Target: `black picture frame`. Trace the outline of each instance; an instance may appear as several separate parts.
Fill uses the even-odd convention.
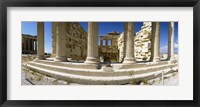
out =
[[[135,107],[133,106],[140,107],[192,107],[196,107],[200,106],[199,96],[200,85],[200,81],[199,77],[200,77],[199,69],[200,37],[199,39],[200,31],[200,0],[94,0],[39,0],[2,0],[0,3],[0,105],[3,107],[26,107],[45,106],[49,107],[70,106],[76,107],[83,106],[108,106]],[[32,101],[16,100],[7,100],[7,7],[75,7],[73,6],[88,7],[86,6],[93,7],[193,7],[193,28],[194,26],[193,33],[194,31],[193,40],[193,67],[193,96],[193,100],[145,100],[147,101],[142,100],[138,101],[130,100],[123,101],[119,100],[115,100],[103,101],[105,100],[97,101],[82,100],[80,101],[56,101],[58,100],[52,101],[42,101],[36,100]]]

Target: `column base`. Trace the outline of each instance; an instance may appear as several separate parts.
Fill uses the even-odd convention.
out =
[[[100,62],[99,58],[91,57],[87,57],[85,62],[83,63],[90,64],[98,64]]]
[[[54,62],[66,62],[67,60],[66,56],[57,56],[56,58],[55,56]]]
[[[153,62],[160,62],[160,60],[161,62],[160,57],[154,57],[152,61]]]
[[[54,58],[56,57],[56,54],[50,54],[52,55],[49,57]]]
[[[37,55],[34,61],[41,60],[46,60],[45,56],[43,55],[39,55],[38,57]]]
[[[127,57],[125,58],[124,59],[123,64],[132,64],[136,63],[135,59],[132,57]]]
[[[171,57],[168,62],[170,64],[176,63],[177,62],[175,58],[173,57]]]

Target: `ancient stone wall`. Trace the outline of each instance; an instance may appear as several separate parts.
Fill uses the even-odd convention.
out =
[[[135,40],[135,57],[136,61],[146,61],[150,60],[151,54],[151,40],[150,42],[151,34],[151,28],[152,30],[151,25],[152,27],[151,22],[144,22],[142,27],[140,31],[135,33],[134,42]],[[124,51],[125,53],[124,46],[124,33],[123,31],[120,35],[119,39],[118,40],[119,57],[119,59],[120,63],[121,62],[124,56]]]
[[[65,22],[66,24],[66,57],[70,59],[77,60],[84,60],[86,59],[87,45],[87,33],[84,29],[84,28],[81,27],[80,23],[76,22]],[[55,28],[53,28],[55,26],[52,26],[52,55],[51,57],[55,57],[56,51],[56,38],[55,34],[56,32]],[[52,25],[54,24],[58,24],[56,23],[52,23]]]
[[[150,60],[151,54],[151,39],[150,41],[151,35],[151,30],[152,30],[151,26],[152,26],[151,22],[144,22],[142,28],[141,26],[141,30],[138,32],[137,32],[134,41],[135,39],[135,55],[136,61],[146,61]]]
[[[124,32],[122,32],[119,37],[118,39],[118,43],[119,57],[119,62],[122,62],[124,55],[125,50],[124,49]]]

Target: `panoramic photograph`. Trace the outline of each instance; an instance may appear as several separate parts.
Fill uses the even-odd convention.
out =
[[[165,86],[179,86],[178,59],[178,22],[134,22],[67,22],[62,22],[48,21],[44,22],[38,21],[22,21],[21,24],[22,71],[21,72],[21,84],[26,86],[31,85],[128,85]]]

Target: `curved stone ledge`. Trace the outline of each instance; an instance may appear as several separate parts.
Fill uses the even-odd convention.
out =
[[[61,65],[57,65],[57,62],[39,61],[35,62],[31,62],[27,64],[27,68],[32,71],[36,72],[55,78],[60,80],[69,81],[73,83],[84,84],[96,84],[94,85],[103,84],[127,84],[132,82],[133,81],[147,80],[151,79],[156,78],[162,75],[162,73],[163,71],[165,75],[166,74],[172,73],[178,71],[178,69],[177,64],[160,64],[162,65],[157,64],[146,67],[137,68],[127,69],[113,69],[113,71],[111,72],[106,72],[102,69],[90,69],[74,68],[71,66],[67,65],[67,67],[63,65],[64,64],[66,64],[66,63],[62,63]],[[67,64],[69,64],[69,62],[67,63]],[[51,65],[48,64],[51,63]]]
[[[105,76],[107,77],[112,76],[110,77],[115,76],[124,76],[136,74],[140,74],[152,72],[173,67],[177,66],[177,64],[168,64],[156,66],[143,67],[139,68],[125,69],[111,69],[113,70],[109,72],[105,72],[103,68],[101,69],[91,69],[75,68],[74,66],[70,66],[68,65],[67,67],[62,65],[50,65],[45,63],[37,62],[30,62],[30,63],[26,65],[31,69],[34,67],[43,68],[43,69],[52,70],[59,72],[67,73],[71,74],[87,76]],[[55,63],[57,63],[56,61]]]

